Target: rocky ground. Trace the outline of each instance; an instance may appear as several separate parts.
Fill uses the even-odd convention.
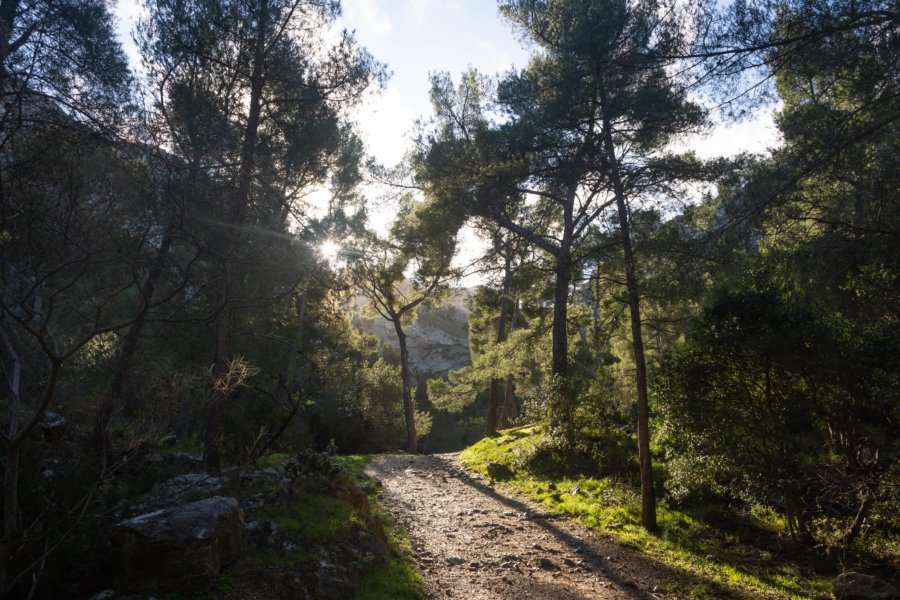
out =
[[[666,589],[679,575],[639,553],[621,547],[573,523],[551,518],[522,500],[508,496],[494,488],[490,481],[465,471],[457,464],[458,454],[416,456],[388,455],[376,457],[367,468],[367,473],[382,482],[384,503],[409,533],[429,598],[569,600],[588,598],[618,600],[676,598]]]

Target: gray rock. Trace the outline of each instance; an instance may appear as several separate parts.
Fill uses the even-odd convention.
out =
[[[66,418],[55,412],[47,411],[44,416],[40,427],[45,430],[57,430],[64,429],[67,424]]]
[[[114,600],[116,597],[116,592],[113,590],[104,590],[90,597],[89,600]]]
[[[259,547],[278,548],[282,546],[284,541],[282,533],[275,522],[264,520],[256,520],[248,522],[244,526],[245,532],[250,542]]]
[[[237,559],[243,548],[244,536],[243,515],[235,498],[214,497],[180,506],[163,509],[124,521],[115,527],[112,533],[112,542],[123,586],[130,591],[196,590],[209,586],[223,567]]]
[[[347,570],[322,560],[317,574],[319,593],[321,597],[330,600],[342,600],[348,598],[352,598],[356,590],[356,586],[350,579]]]
[[[839,600],[895,600],[900,598],[900,591],[889,583],[872,576],[853,572],[845,572],[837,576],[832,583],[834,596]]]
[[[206,497],[220,492],[224,487],[226,483],[225,479],[209,475],[205,473],[192,473],[178,476],[168,480],[160,486],[160,495],[169,500],[181,500],[201,496]]]

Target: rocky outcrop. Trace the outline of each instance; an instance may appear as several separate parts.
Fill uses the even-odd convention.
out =
[[[900,599],[900,591],[889,583],[872,576],[858,573],[852,571],[843,573],[833,580],[832,586],[834,595],[837,600],[895,600]]]
[[[421,310],[416,321],[411,325],[405,328],[412,369],[415,375],[444,374],[450,370],[459,369],[469,364],[471,359],[468,341],[467,309],[465,304],[467,296],[465,292],[459,292],[447,304],[428,310]],[[391,324],[381,318],[369,319],[358,316],[353,319],[356,326],[379,337],[383,342],[397,348],[396,334]]]
[[[244,543],[243,515],[236,499],[216,496],[179,506],[167,508],[135,517],[117,525],[112,534],[112,541],[117,560],[122,587],[131,591],[199,590],[209,587],[222,568],[238,558]]]

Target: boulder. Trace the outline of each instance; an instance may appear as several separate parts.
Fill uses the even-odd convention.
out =
[[[168,480],[159,487],[159,495],[171,504],[180,501],[208,498],[224,489],[226,483],[225,479],[204,473],[191,473],[178,476]]]
[[[839,574],[832,582],[834,596],[839,600],[895,600],[900,599],[900,591],[889,583],[872,576],[858,573],[852,571]]]
[[[243,515],[236,499],[218,496],[175,507],[167,508],[133,518],[116,525],[112,533],[112,542],[123,587],[132,591],[200,590],[209,586],[223,567],[237,559],[242,551],[244,539]]]
[[[228,481],[221,477],[217,477],[204,473],[190,473],[171,478],[158,486],[155,490],[155,494],[138,504],[128,507],[127,514],[137,516],[198,500],[206,499],[224,492]]]

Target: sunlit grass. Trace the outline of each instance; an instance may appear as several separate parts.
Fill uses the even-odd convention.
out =
[[[385,569],[375,571],[364,578],[355,596],[355,600],[414,600],[422,597],[422,580],[409,561],[393,559]]]
[[[299,534],[306,539],[317,541],[328,541],[345,538],[354,523],[360,524],[362,521],[358,514],[347,503],[336,501],[333,497],[318,493],[302,491],[295,491],[287,505],[276,509],[264,509],[262,516],[274,522],[281,528]]]
[[[386,531],[391,552],[384,564],[376,563],[372,565],[361,581],[354,597],[358,600],[414,600],[422,597],[423,581],[415,569],[411,544],[405,532],[394,520],[377,499],[378,487],[362,472],[373,457],[369,455],[336,455],[334,460],[348,471],[355,482],[367,493],[372,513],[381,519]],[[297,534],[303,539],[321,543],[350,540],[353,526],[366,526],[363,517],[348,504],[330,495],[312,491],[295,490],[286,505],[269,508],[262,516],[276,523],[279,527]],[[269,560],[282,561],[285,568],[314,569],[318,562],[318,553],[313,545]],[[269,454],[256,463],[260,466],[274,466],[293,455],[284,453]]]
[[[640,525],[640,500],[637,490],[627,484],[608,478],[539,476],[525,471],[517,461],[543,436],[540,427],[527,426],[505,431],[498,437],[487,438],[465,450],[460,461],[469,468],[486,476],[488,462],[504,464],[513,471],[514,477],[503,483],[537,503],[554,515],[574,519],[590,528],[601,531],[621,544],[644,552],[651,558],[684,574],[684,589],[676,590],[690,598],[721,598],[724,594],[736,598],[774,597],[787,599],[830,598],[830,579],[768,556],[740,538],[738,534],[721,530],[713,524],[662,503],[658,506],[659,535],[648,534]],[[783,525],[777,515],[763,508],[740,517],[748,529],[761,533],[772,533]]]

